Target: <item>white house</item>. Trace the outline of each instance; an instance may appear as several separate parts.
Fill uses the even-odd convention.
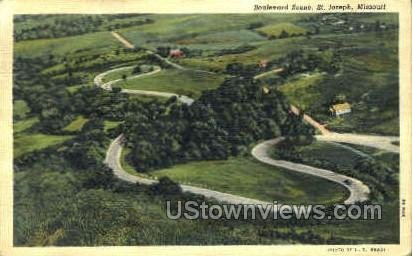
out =
[[[351,105],[349,103],[345,102],[346,103],[336,104],[331,106],[330,109],[331,113],[336,116],[339,116],[344,114],[351,113]]]

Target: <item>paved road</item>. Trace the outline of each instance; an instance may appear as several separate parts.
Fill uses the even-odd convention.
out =
[[[111,73],[119,72],[120,71],[133,69],[136,66],[125,66],[127,67],[122,67],[109,70],[98,75],[94,78],[94,84],[99,87],[102,87],[103,89],[110,90],[112,89],[112,85],[118,82],[123,81],[123,79],[118,79],[114,80],[104,83],[103,78],[107,75]],[[127,77],[126,80],[130,80],[147,76],[153,75],[161,71],[161,68],[158,66],[153,66],[153,71],[148,72],[135,75],[136,76]]]
[[[193,104],[194,100],[184,95],[179,95],[174,93],[154,91],[144,90],[122,89],[121,90],[122,93],[135,94],[151,96],[164,97],[169,98],[174,96],[183,103],[188,104]],[[118,79],[114,80],[104,83],[103,78],[107,75],[111,73],[134,68],[136,66],[126,66],[128,67],[123,67],[110,70],[100,74],[94,78],[94,84],[99,87],[106,90],[112,90],[112,86],[119,82],[124,81],[123,79]],[[157,66],[153,66],[154,70],[146,73],[140,74],[126,78],[126,80],[130,80],[147,76],[153,75],[161,71],[161,68]]]
[[[331,141],[335,142],[353,144],[357,145],[361,145],[375,148],[387,151],[394,153],[399,153],[399,146],[393,144],[391,143],[395,141],[399,141],[399,137],[393,136],[386,136],[368,135],[358,134],[342,133],[337,133],[329,132],[328,134],[318,135],[316,137],[317,140],[322,141]]]
[[[331,180],[345,186],[350,192],[349,198],[345,200],[345,203],[352,203],[356,201],[361,201],[366,200],[369,189],[361,182],[352,178],[334,173],[334,172],[300,164],[271,159],[267,154],[267,150],[276,143],[280,139],[274,139],[260,144],[253,148],[252,155],[258,160],[270,165],[281,167],[291,170],[304,173]],[[149,179],[132,175],[126,172],[122,167],[120,161],[123,135],[119,135],[111,144],[106,154],[106,164],[113,170],[116,177],[125,181],[133,183],[139,183],[149,185],[156,183],[156,180]],[[219,201],[234,204],[256,204],[265,206],[270,203],[262,201],[212,190],[203,188],[185,185],[181,185],[183,191],[202,195],[206,197],[213,198]],[[111,86],[122,79],[107,82],[103,82],[104,76],[110,73],[133,68],[133,66],[114,69],[100,74],[94,79],[94,83],[98,86],[106,90],[111,90]],[[122,92],[127,93],[133,93],[157,96],[166,97],[177,96],[176,94],[163,92],[138,90],[129,90],[123,89]],[[193,103],[193,99],[186,96],[180,96],[178,99],[182,102],[189,105]],[[146,75],[153,75],[161,69],[156,67],[151,73],[142,74],[129,78],[134,79]]]
[[[119,135],[116,139],[112,141],[107,152],[105,162],[113,171],[116,177],[127,182],[144,184],[147,185],[151,185],[156,183],[159,181],[129,174],[123,169],[121,165],[120,160],[122,149],[122,145],[123,135]],[[209,198],[214,198],[219,201],[234,204],[259,204],[265,206],[270,203],[254,199],[244,197],[221,192],[203,188],[185,185],[181,185],[182,191],[202,195]]]
[[[350,194],[344,203],[349,204],[359,201],[368,200],[369,188],[359,180],[331,171],[310,166],[286,161],[273,159],[268,155],[269,149],[283,139],[277,138],[260,143],[252,149],[252,154],[257,160],[270,165],[284,168],[290,170],[315,176],[335,182],[343,186],[349,190]],[[392,137],[350,134],[340,134],[331,132],[311,117],[305,114],[303,119],[319,130],[322,134],[315,137],[320,141],[341,142],[369,146],[393,152],[399,152],[399,147],[390,143],[393,141],[399,141],[398,137]],[[132,175],[126,172],[121,166],[120,161],[123,135],[119,135],[111,144],[107,152],[105,163],[114,170],[114,173],[118,178],[128,182],[147,184],[148,185],[156,183],[157,181]],[[202,195],[207,197],[214,198],[220,201],[235,204],[257,204],[266,205],[270,203],[258,200],[202,188],[191,186],[181,185],[183,191]],[[107,90],[111,90],[111,86],[119,80],[111,81],[107,83],[103,83],[103,77],[109,73],[132,67],[124,67],[105,72],[97,76],[94,80],[95,84],[100,87]],[[123,89],[122,92],[158,96],[164,97],[179,96],[172,93],[140,90],[129,90]],[[147,52],[153,55],[172,66],[178,69],[186,69],[181,66],[172,62],[149,50]],[[178,99],[184,103],[189,105],[193,103],[193,99],[186,96],[180,96]],[[152,72],[135,76],[129,79],[134,79],[146,75],[151,75],[160,71],[160,67]],[[115,37],[117,38],[127,47],[124,40],[130,44],[128,41],[116,33]],[[292,112],[298,113],[298,109],[292,105],[291,108]]]
[[[270,140],[264,141],[253,148],[251,153],[253,157],[262,162],[270,165],[283,168],[297,172],[303,173],[311,175],[330,180],[339,184],[345,187],[350,191],[350,196],[343,202],[346,204],[351,204],[356,202],[360,202],[364,201],[368,199],[369,189],[365,184],[358,180],[344,175],[342,175],[330,170],[322,169],[302,164],[295,163],[281,160],[272,159],[268,153],[274,146],[284,138],[278,138]]]

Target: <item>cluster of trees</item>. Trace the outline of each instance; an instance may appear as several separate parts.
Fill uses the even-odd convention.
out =
[[[123,22],[115,23],[114,25],[110,25],[108,26],[109,30],[113,30],[127,27],[138,26],[149,24],[155,23],[154,22],[154,20],[148,18],[144,18],[146,19],[128,21],[127,22]]]
[[[55,59],[48,57],[41,57],[33,59],[21,58],[15,58],[14,67],[14,73],[15,75],[13,93],[16,100],[23,100],[28,106],[31,112],[26,114],[37,116],[40,122],[37,125],[37,129],[42,132],[48,134],[60,134],[65,133],[62,129],[74,119],[78,115],[90,116],[95,115],[102,119],[117,120],[121,120],[125,113],[123,110],[126,105],[129,104],[128,95],[120,93],[117,91],[109,92],[105,92],[98,88],[94,87],[85,87],[78,90],[77,93],[73,94],[66,90],[67,86],[72,85],[71,81],[50,79],[49,75],[41,72],[46,66],[51,66],[55,64]]]
[[[283,29],[282,29],[281,33],[278,34],[280,35],[276,35],[272,34],[270,35],[262,31],[258,30],[256,30],[257,33],[263,36],[268,38],[270,40],[287,38],[292,37],[304,36],[304,35],[309,37],[312,35],[316,35],[320,33],[320,30],[318,26],[314,26],[313,31],[311,31],[309,30],[304,33],[290,33]]]
[[[284,57],[279,60],[282,65],[283,71],[281,72],[281,76],[286,77],[294,74],[313,71],[317,69],[323,71],[333,74],[340,70],[341,63],[342,59],[339,51],[333,51],[331,58],[327,58],[321,53],[317,54],[315,53],[311,53],[305,54],[303,50],[293,50]]]
[[[288,136],[294,136],[298,134],[311,137],[313,130],[304,124],[301,120],[290,113],[288,104],[282,94],[275,90],[265,93],[262,89],[262,85],[252,79],[241,77],[235,77],[226,80],[218,89],[203,92],[202,96],[190,106],[177,103],[175,98],[162,105],[151,104],[145,107],[141,106],[141,110],[126,116],[122,129],[127,139],[127,146],[132,149],[129,159],[137,169],[142,171],[169,166],[187,161],[200,160],[225,159],[232,155],[237,155],[247,152],[247,147],[258,140],[276,137],[283,135]]]
[[[249,24],[248,27],[249,30],[253,30],[264,26],[264,23],[262,22],[253,22]]]
[[[217,52],[216,55],[220,56],[224,55],[233,54],[239,54],[247,52],[253,50],[257,48],[256,46],[250,45],[245,44],[234,48],[222,49]]]
[[[44,20],[38,20],[39,18],[32,15],[22,15],[23,17],[19,16],[15,20],[15,27],[14,36],[16,41],[49,38],[54,38],[78,35],[110,29],[116,29],[125,27],[142,25],[155,22],[153,20],[146,18],[140,18],[136,20],[124,22],[121,19],[133,17],[129,15],[124,16],[120,15],[113,16],[111,15],[63,15],[56,16],[52,15],[42,16]],[[32,21],[31,25],[27,25],[27,19]]]
[[[238,62],[234,62],[228,64],[225,69],[225,73],[234,76],[241,76],[250,79],[252,78],[259,73],[265,70],[265,69],[261,67],[257,64],[251,64],[245,65],[242,63]]]

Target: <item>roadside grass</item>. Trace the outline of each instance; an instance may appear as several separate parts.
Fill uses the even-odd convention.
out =
[[[345,188],[335,183],[309,175],[295,173],[295,172],[262,164],[249,157],[237,157],[226,160],[193,162],[177,165],[170,168],[152,171],[145,173],[137,172],[125,158],[131,151],[125,148],[122,152],[122,157],[121,162],[124,169],[130,174],[147,177],[149,176],[158,178],[166,176],[182,184],[197,186],[218,191],[271,202],[276,201],[280,203],[331,203],[342,202],[348,193]],[[322,190],[317,189],[322,186]]]
[[[63,131],[67,131],[72,132],[80,131],[85,123],[89,120],[83,116],[77,116],[72,122],[65,127],[64,126]]]
[[[22,133],[14,137],[14,158],[17,158],[26,154],[34,151],[39,150],[62,143],[72,138],[72,136],[64,135],[50,135],[38,133]]]
[[[186,95],[192,97],[196,97],[200,95],[201,91],[218,87],[224,81],[224,75],[220,74],[209,74],[204,72],[191,70],[175,70],[169,69],[167,70],[163,70],[151,76],[141,77],[140,78],[122,81],[115,85],[127,89],[146,90],[176,93],[182,95]]]
[[[257,31],[263,32],[264,33],[269,36],[275,36],[277,37],[284,31],[291,35],[295,34],[296,35],[305,33],[307,30],[304,28],[291,23],[276,23],[274,24],[270,24],[263,27],[257,29]]]
[[[318,141],[312,142],[312,144],[298,148],[298,152],[301,153],[304,158],[316,159],[324,161],[336,163],[338,166],[346,168],[353,168],[358,160],[359,160],[363,157],[347,148],[342,147],[337,144],[326,142]]]
[[[108,74],[102,79],[104,83],[114,80],[120,79],[124,77],[123,76],[129,77],[135,74],[132,73],[133,69],[132,67],[131,69],[127,69],[118,71],[116,72],[112,72]]]
[[[385,163],[386,165],[394,170],[399,171],[400,157],[400,155],[395,153],[390,152],[383,150],[370,147],[361,145],[356,145],[343,143],[341,144],[347,145],[357,150],[364,152],[374,158],[380,161]]]

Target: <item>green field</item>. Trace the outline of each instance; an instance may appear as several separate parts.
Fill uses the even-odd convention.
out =
[[[282,32],[283,31],[287,32],[290,35],[296,35],[305,33],[307,31],[306,29],[291,23],[275,23],[277,24],[272,24],[262,27],[258,29],[257,30],[264,33],[269,36],[274,36],[278,37]]]
[[[220,32],[237,31],[247,29],[251,23],[260,22],[267,24],[277,22],[295,22],[301,19],[298,15],[273,15],[263,14],[259,15],[219,14],[206,15],[204,14],[179,15],[172,14],[168,15],[150,15],[144,16],[157,20],[153,24],[149,24],[135,28],[126,28],[119,31],[138,46],[153,47],[168,44],[166,43],[177,45],[181,42],[184,46],[194,38],[194,42],[202,41],[202,37],[206,37],[212,35],[211,41],[215,41],[216,34]],[[252,33],[246,36],[254,38],[260,38]]]
[[[310,105],[319,98],[320,92],[307,93],[307,91],[316,86],[321,81],[323,77],[320,73],[315,73],[313,74],[308,74],[304,76],[301,75],[297,77],[291,79],[285,83],[281,85],[279,89],[287,96],[291,103],[300,108],[304,110],[308,109]]]
[[[85,123],[89,120],[83,116],[78,116],[69,124],[62,130],[72,132],[80,131]]]
[[[29,131],[34,126],[40,121],[37,117],[31,117],[18,121],[13,124],[14,142],[14,159],[27,154],[34,151],[44,149],[48,147],[60,144],[73,137],[72,136],[62,135],[52,135]]]
[[[194,48],[199,48],[202,44],[206,50],[208,46],[212,46],[223,45],[227,46],[232,45],[237,45],[241,43],[251,43],[266,40],[266,38],[253,31],[244,29],[245,30],[218,32],[204,35],[200,35],[192,38],[186,38],[175,42],[180,45],[194,46]]]
[[[14,51],[16,55],[25,56],[36,57],[48,54],[52,54],[58,56],[63,56],[68,53],[77,51],[78,50],[84,50],[88,48],[89,54],[96,53],[100,53],[106,48],[114,48],[118,46],[118,42],[112,37],[110,33],[106,32],[97,32],[83,35],[60,38],[31,40],[18,42],[14,44]]]
[[[28,118],[15,122],[13,125],[13,130],[14,134],[17,134],[22,132],[30,128],[35,124],[39,122],[38,118],[36,117],[30,117],[32,118]]]
[[[187,70],[163,70],[153,75],[119,82],[115,85],[126,89],[147,90],[155,91],[170,92],[194,97],[199,95],[201,91],[214,88],[220,85],[224,79],[224,75],[215,74],[211,74],[199,71]]]
[[[43,149],[52,146],[60,144],[72,138],[72,136],[64,135],[65,136],[59,135],[50,135],[38,133],[30,134],[24,134],[18,135],[14,137],[14,159],[34,151]]]
[[[115,128],[122,122],[116,121],[110,121],[106,120],[105,122],[104,120],[104,130],[107,131],[111,129]]]
[[[122,164],[126,171],[132,174],[156,177],[161,177],[166,176],[180,183],[190,185],[197,186],[219,191],[271,202],[276,200],[280,203],[323,203],[342,202],[347,195],[348,191],[343,187],[335,183],[315,177],[298,173],[291,171],[266,165],[259,162],[250,157],[242,157],[232,158],[228,160],[194,162],[185,164],[180,164],[170,168],[143,173],[136,172],[132,166],[125,161],[125,156],[129,151],[123,151]],[[322,190],[317,189],[322,186]]]

